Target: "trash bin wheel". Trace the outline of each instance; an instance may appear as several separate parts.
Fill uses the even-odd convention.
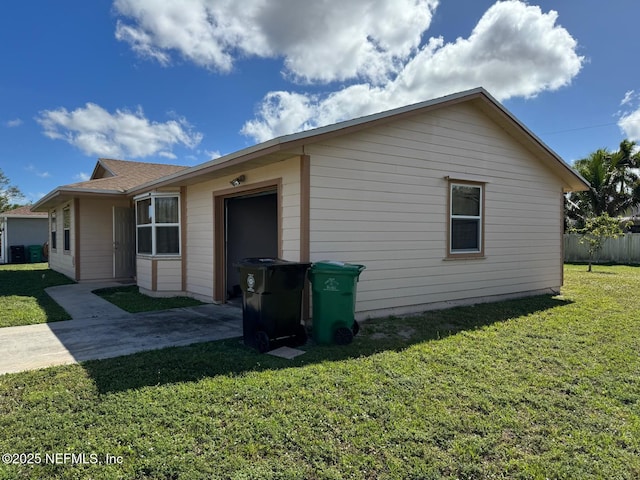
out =
[[[339,345],[346,345],[350,344],[353,340],[354,335],[351,329],[344,327],[340,327],[335,330],[334,335],[334,342]]]
[[[267,353],[270,349],[270,340],[267,334],[263,331],[258,331],[255,335],[255,343],[257,350],[261,353]]]
[[[307,341],[308,335],[307,337],[307,332],[305,327],[303,324],[299,324],[296,328],[296,330],[294,338],[295,346],[300,346],[304,345]]]
[[[360,327],[357,321],[355,319],[352,326],[352,328],[353,336],[355,337],[359,332],[360,331]]]

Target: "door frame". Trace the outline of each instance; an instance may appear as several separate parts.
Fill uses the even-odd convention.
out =
[[[116,247],[118,228],[116,220],[116,209],[129,209],[132,213],[131,218],[133,223],[130,225],[132,236],[132,242],[131,246],[133,250],[131,254],[133,260],[132,265],[131,278],[136,278],[136,247],[137,235],[135,223],[136,219],[135,214],[135,207],[112,205],[112,220],[113,224],[112,233],[112,242],[113,246],[112,257],[112,278],[125,278],[117,275],[116,268],[117,262],[116,258],[118,249]]]
[[[278,257],[282,257],[282,178],[275,179],[264,181],[213,192],[213,206],[214,268],[214,284],[213,297],[215,302],[226,303],[226,265],[227,265],[225,240],[226,236],[225,200],[230,198],[246,196],[275,190],[277,201],[277,233]]]
[[[7,221],[6,217],[2,217],[0,220],[0,264],[9,263],[8,259],[6,239],[6,235]],[[47,228],[49,229],[49,225]]]

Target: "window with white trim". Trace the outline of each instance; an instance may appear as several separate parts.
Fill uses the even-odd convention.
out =
[[[63,248],[66,252],[70,251],[70,230],[71,222],[70,207],[66,206],[63,210]]]
[[[179,196],[174,194],[170,195],[164,194],[153,194],[136,201],[136,221],[137,243],[137,253],[143,255],[180,255],[180,215]]]
[[[51,232],[51,238],[50,242],[52,251],[57,249],[57,231],[56,216],[56,212],[55,210],[51,212],[50,230]]]
[[[483,246],[484,238],[483,217],[484,185],[479,183],[451,181],[449,192],[450,196],[449,229],[449,247],[448,252],[449,256],[482,256],[484,250]]]

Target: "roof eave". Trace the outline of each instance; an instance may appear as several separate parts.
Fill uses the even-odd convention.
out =
[[[244,163],[252,159],[258,158],[272,153],[276,153],[282,150],[281,137],[280,137],[230,154],[204,163],[169,175],[128,189],[126,193],[132,196],[154,189],[172,185],[176,183],[184,182],[195,177],[208,174]]]
[[[105,190],[93,189],[71,188],[58,188],[39,200],[31,207],[31,211],[36,212],[46,212],[54,205],[61,202],[54,202],[58,199],[63,198],[67,201],[66,197],[75,198],[75,197],[100,196],[125,196],[125,192],[121,190]]]
[[[0,217],[6,218],[25,219],[40,219],[47,218],[47,216],[45,215],[12,215],[0,214]]]
[[[44,207],[47,205],[56,198],[61,195],[61,189],[55,189],[40,199],[31,207],[31,211],[36,212],[44,212],[50,210]]]
[[[374,126],[401,117],[416,115],[432,108],[439,108],[461,102],[480,100],[504,117],[510,125],[515,126],[521,136],[529,141],[537,151],[542,153],[551,160],[547,163],[562,180],[564,191],[577,191],[590,189],[589,183],[573,169],[556,153],[522,123],[482,87],[473,89],[418,103],[314,129],[283,136],[261,143],[216,159],[132,188],[126,191],[130,195],[134,195],[157,188],[177,184],[191,180],[196,177],[240,165],[251,160],[281,152],[292,152],[306,144],[314,143],[329,137],[342,135]]]
[[[474,89],[452,94],[447,96],[374,114],[321,127],[278,137],[267,141],[187,169],[127,190],[128,195],[134,195],[157,188],[174,184],[181,181],[234,166],[259,157],[279,152],[289,151],[309,143],[310,138],[314,143],[329,136],[337,136],[370,127],[377,123],[386,121],[390,118],[405,115],[416,114],[426,108],[465,101],[487,92],[481,86]]]

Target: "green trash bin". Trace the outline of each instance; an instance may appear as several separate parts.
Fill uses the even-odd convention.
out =
[[[39,245],[29,245],[28,248],[29,262],[32,263],[38,263],[42,262],[42,247]]]
[[[321,261],[313,264],[308,273],[308,277],[312,285],[312,295],[313,305],[312,312],[313,318],[312,335],[314,340],[320,344],[328,344],[333,343],[344,345],[351,343],[360,328],[354,318],[357,283],[360,274],[366,267],[361,265],[330,261]]]

